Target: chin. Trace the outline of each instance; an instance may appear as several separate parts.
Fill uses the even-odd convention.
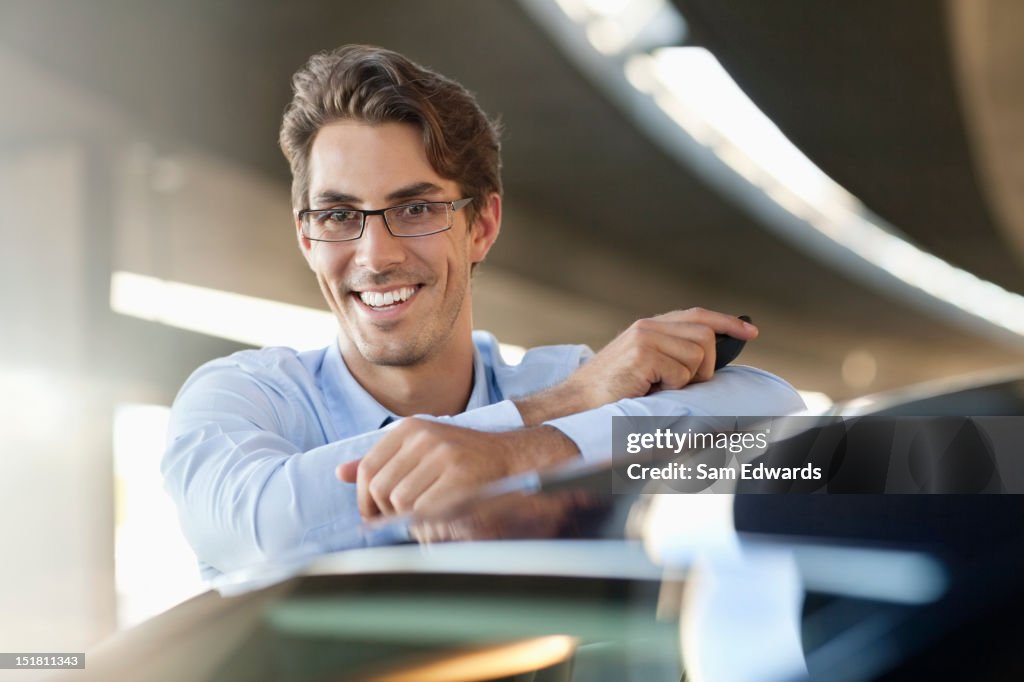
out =
[[[378,366],[397,367],[410,367],[419,364],[424,356],[408,354],[403,355],[395,354],[390,354],[366,358],[373,364]]]
[[[413,347],[388,348],[370,344],[358,344],[360,352],[366,361],[374,365],[396,367],[407,367],[417,365],[425,359],[427,353]]]

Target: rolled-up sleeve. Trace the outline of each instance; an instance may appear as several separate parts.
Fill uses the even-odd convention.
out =
[[[307,405],[308,397],[288,394],[286,386],[265,381],[238,367],[215,363],[199,370],[185,383],[172,408],[167,449],[161,464],[166,489],[176,503],[183,532],[201,561],[224,573],[312,547],[320,551],[340,548],[345,531],[355,531],[361,524],[353,485],[340,482],[335,475],[338,464],[362,457],[383,434],[385,429],[329,442],[324,426]],[[517,408],[508,400],[444,419],[456,425],[483,430],[506,430],[523,426]]]
[[[597,408],[545,422],[561,431],[575,443],[584,459],[593,460],[609,459],[612,454],[612,417],[619,416],[637,417],[732,416],[773,416],[790,414],[805,408],[803,401],[793,387],[779,377],[755,368],[743,366],[729,366],[717,372],[711,381],[689,385],[683,389],[661,391],[645,397],[626,399]]]

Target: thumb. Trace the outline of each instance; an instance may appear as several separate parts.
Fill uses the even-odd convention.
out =
[[[340,465],[336,468],[336,476],[342,481],[348,483],[356,483],[358,467],[361,459],[357,459]]]

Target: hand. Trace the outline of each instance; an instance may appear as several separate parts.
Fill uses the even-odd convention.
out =
[[[682,388],[691,383],[705,381],[713,377],[715,360],[715,334],[720,333],[749,341],[759,334],[756,327],[734,316],[698,308],[693,308],[638,320],[562,383],[547,390],[515,402],[527,426],[630,398],[640,397],[657,390]]]
[[[544,539],[556,537],[570,527],[576,512],[595,508],[603,502],[593,494],[585,491],[564,491],[550,494],[509,494],[472,504],[469,508],[446,510],[442,513],[419,518],[411,527],[411,534],[419,543],[509,539]]]
[[[357,484],[357,502],[361,515],[365,518],[382,515],[441,508],[473,493],[482,485],[510,475],[551,465],[578,455],[575,444],[559,431],[549,426],[505,432],[483,432],[415,418],[409,418],[401,421],[370,449],[362,459],[340,465],[336,473],[342,481]]]

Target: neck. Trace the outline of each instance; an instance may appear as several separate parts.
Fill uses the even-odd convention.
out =
[[[402,417],[418,414],[427,414],[437,416],[453,415],[464,411],[472,391],[474,375],[474,348],[471,336],[466,334],[465,339],[453,344],[442,353],[438,353],[413,366],[385,366],[368,363],[347,355],[342,346],[342,354],[353,377],[384,407],[395,414]]]

